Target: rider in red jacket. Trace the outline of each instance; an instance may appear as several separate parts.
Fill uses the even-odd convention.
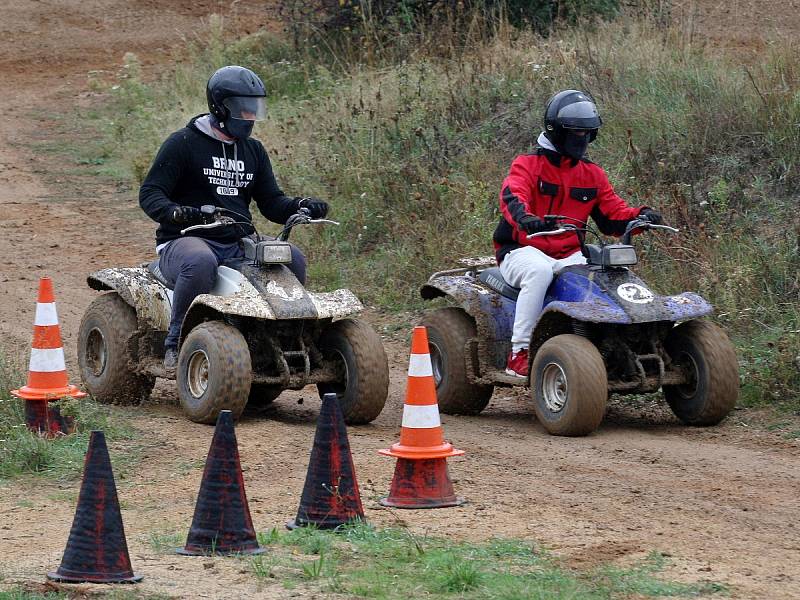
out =
[[[494,234],[496,257],[506,283],[521,289],[517,302],[512,339],[512,351],[509,355],[506,373],[521,377],[528,377],[528,349],[532,330],[541,312],[545,293],[556,271],[567,265],[585,263],[575,232],[530,238],[530,234],[557,229],[557,225],[548,215],[571,216],[580,227],[591,216],[603,234],[622,235],[629,220],[638,217],[657,223],[661,221],[661,215],[648,207],[631,207],[615,193],[604,170],[584,157],[588,144],[594,140],[602,123],[595,104],[588,95],[576,90],[564,90],[553,96],[546,105],[543,130],[537,141],[539,146],[533,154],[518,156],[513,162],[508,175],[503,182],[499,199],[502,216]]]

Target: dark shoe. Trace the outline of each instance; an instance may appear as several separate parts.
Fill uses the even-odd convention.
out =
[[[168,373],[176,371],[178,356],[178,352],[176,348],[171,347],[166,349],[164,360],[164,368]]]
[[[506,371],[505,369],[506,374],[523,378],[527,378],[529,374],[529,367],[528,362],[529,356],[528,349],[522,349],[518,351],[509,353]]]

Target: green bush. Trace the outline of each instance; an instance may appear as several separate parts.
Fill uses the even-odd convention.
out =
[[[330,31],[362,32],[364,28],[371,29],[377,24],[380,31],[400,30],[407,33],[436,21],[450,20],[461,24],[469,22],[476,13],[490,14],[499,17],[504,17],[517,26],[532,26],[541,32],[548,32],[556,24],[574,24],[580,20],[595,17],[610,18],[619,12],[619,0],[326,0],[316,3],[303,2],[299,0],[282,0],[278,5],[278,13],[294,27],[306,30],[311,23],[313,30],[318,28]]]

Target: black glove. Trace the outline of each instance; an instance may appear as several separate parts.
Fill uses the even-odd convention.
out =
[[[308,209],[310,218],[319,219],[323,218],[327,215],[329,207],[328,203],[319,199],[310,197],[304,197],[299,200],[298,204],[298,208],[304,208]]]
[[[655,225],[661,224],[663,221],[662,216],[659,212],[649,208],[643,208],[637,218],[647,221]]]
[[[557,226],[555,219],[542,219],[534,215],[526,214],[519,219],[519,226],[521,230],[530,235],[536,233],[555,230]]]
[[[190,206],[177,206],[172,212],[170,216],[173,223],[178,225],[191,224],[198,224],[203,222],[203,216],[201,211],[199,208]]]

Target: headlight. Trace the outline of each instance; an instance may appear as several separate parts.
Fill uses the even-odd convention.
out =
[[[268,241],[263,241],[258,243],[256,250],[256,259],[259,263],[268,264],[289,264],[292,262],[291,249],[289,244],[284,242]]]
[[[603,263],[607,266],[628,266],[637,264],[638,260],[634,247],[630,245],[615,244],[603,247],[604,257]]]

